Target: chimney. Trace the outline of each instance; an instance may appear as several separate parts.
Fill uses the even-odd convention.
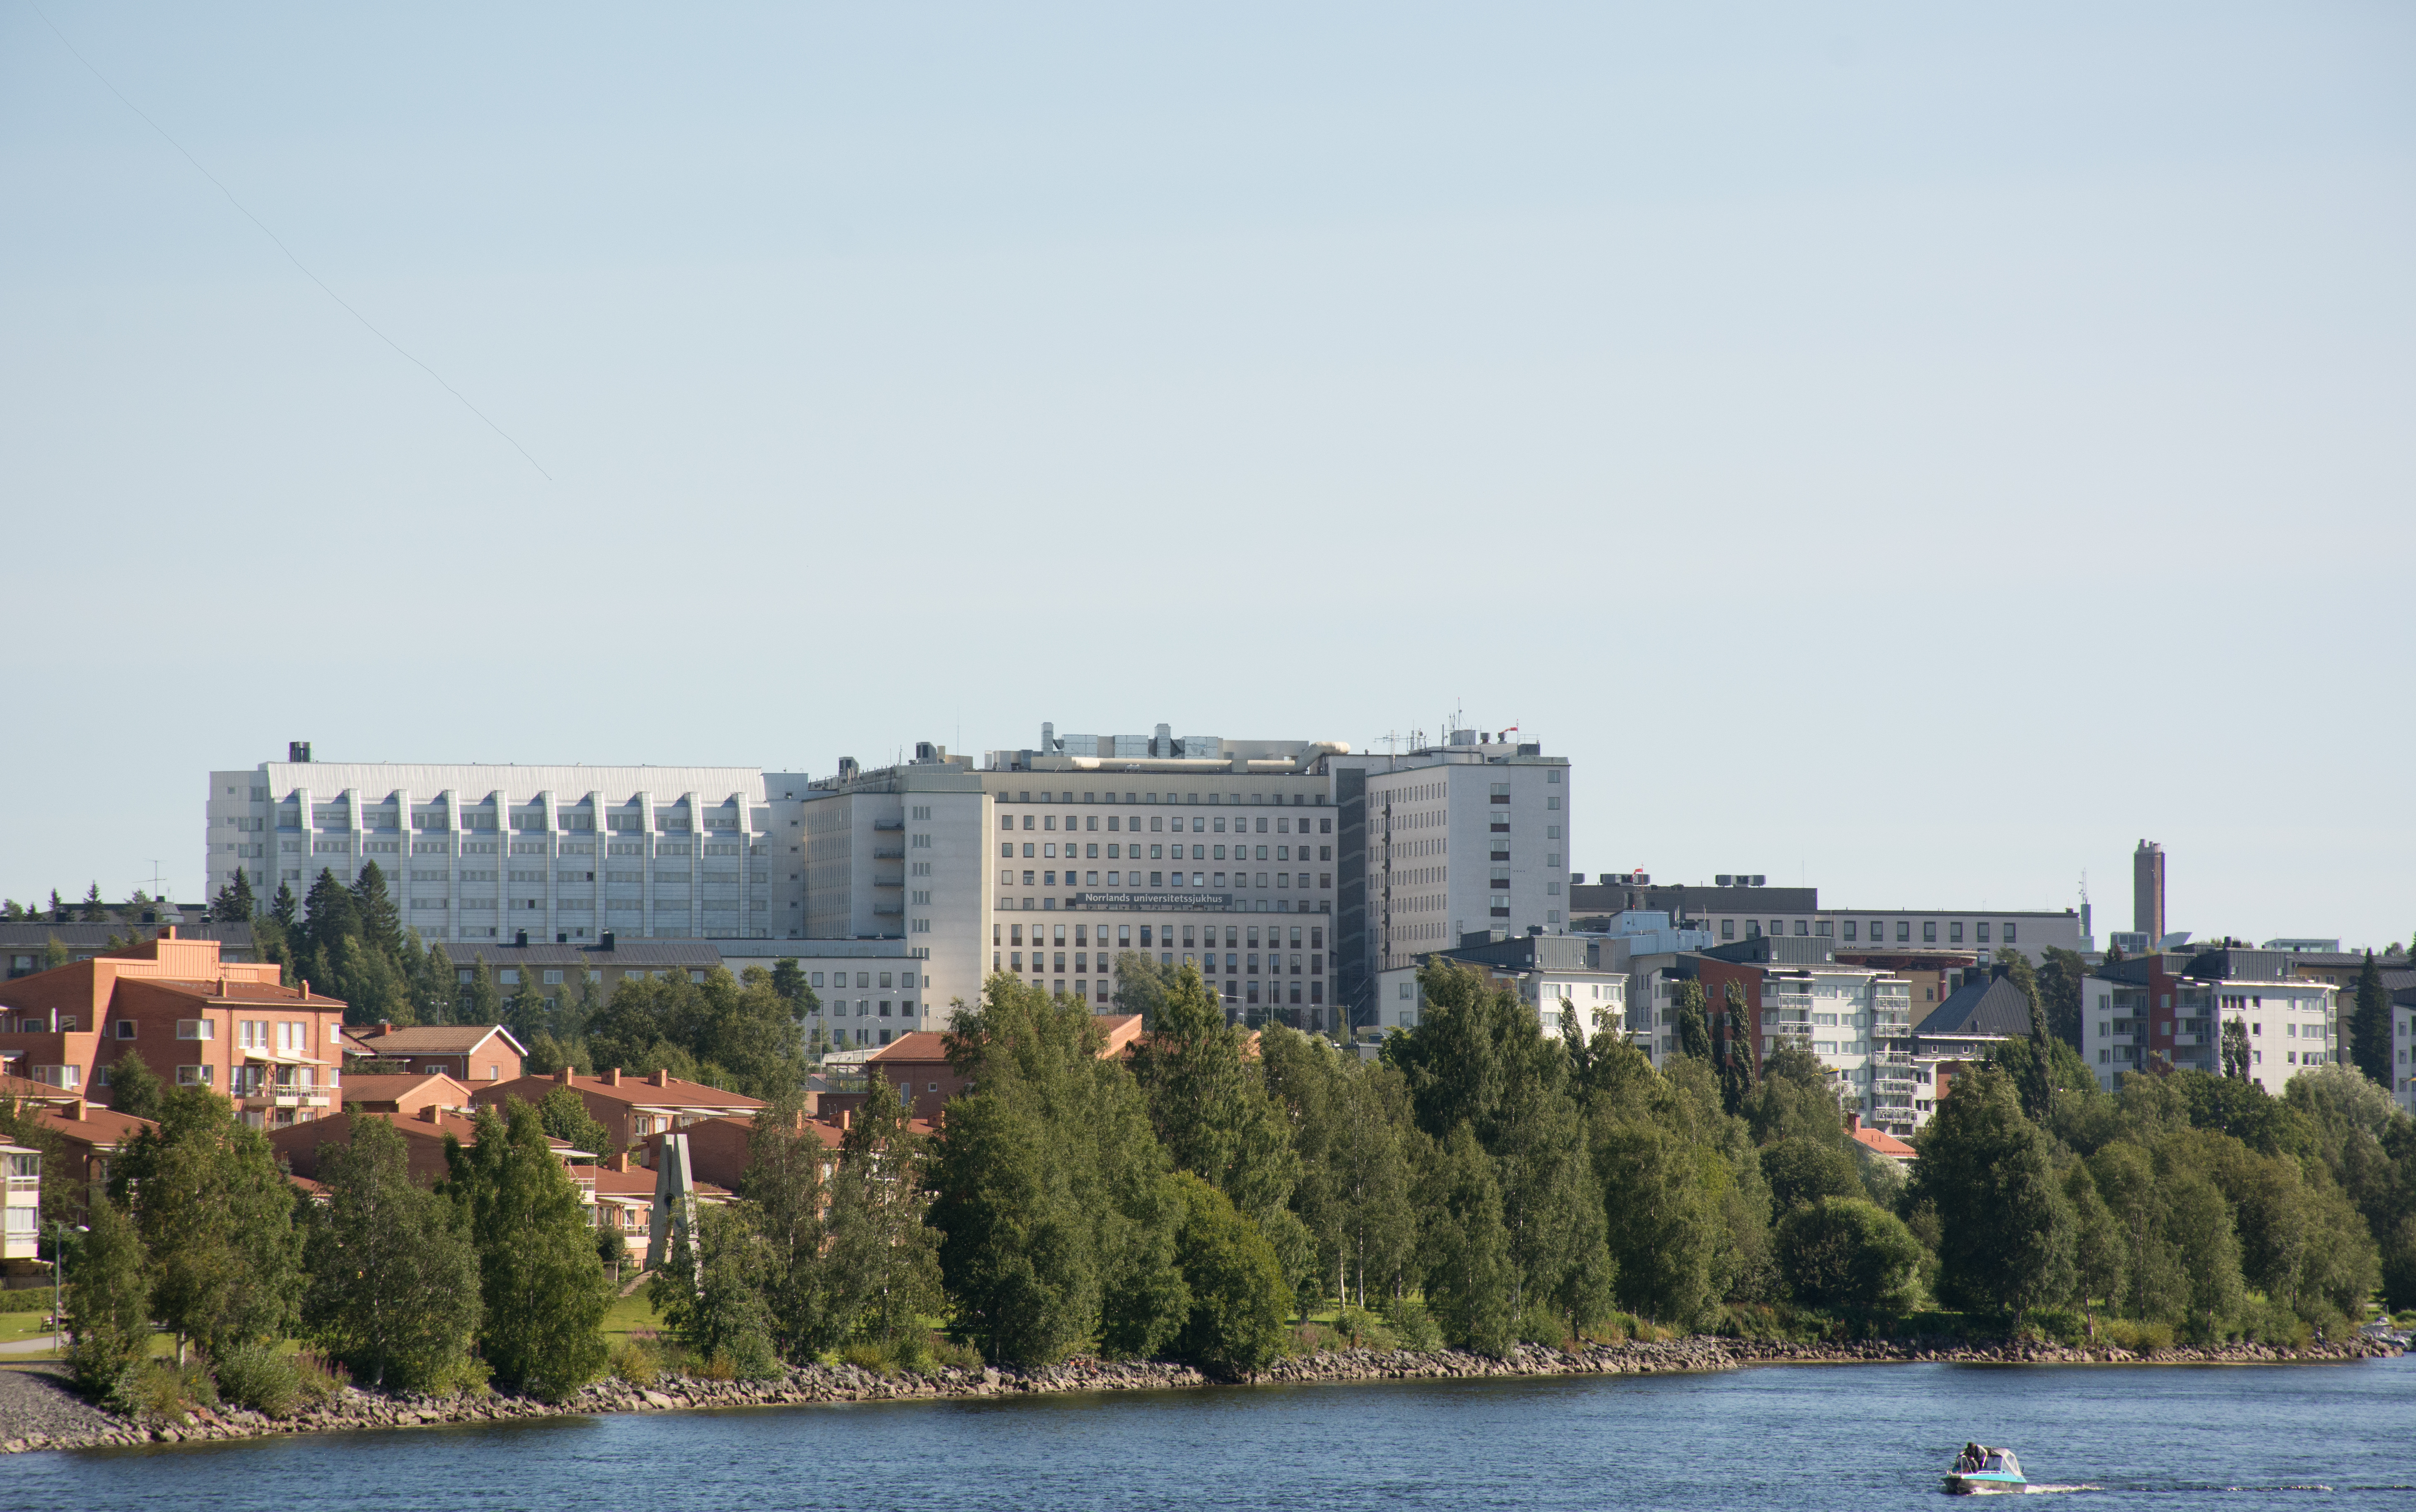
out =
[[[852,1127],[853,1109],[842,1109],[838,1116],[838,1126],[843,1133]]]
[[[623,1073],[621,1067],[615,1066],[603,1072],[602,1079],[606,1085],[617,1087],[622,1083]]]
[[[669,1079],[667,1070],[657,1069],[649,1076],[646,1080],[647,1084],[659,1088],[667,1087]]]
[[[571,1085],[575,1072],[571,1066],[566,1066],[556,1071],[554,1079],[560,1085]],[[617,1078],[617,1071],[607,1073],[606,1080],[610,1081]]]
[[[441,1123],[442,1111],[432,1103],[423,1107],[419,1111],[418,1117],[424,1122],[433,1125]]]
[[[616,938],[615,931],[611,930],[601,931],[600,940],[600,948],[605,951],[613,951],[616,947]]]
[[[393,1032],[393,1026],[390,1021],[381,1019],[377,1027],[377,1036],[390,1036]]]
[[[86,1101],[83,1096],[79,1096],[61,1110],[61,1116],[76,1122],[85,1121],[86,1113]]]
[[[163,929],[159,938],[172,941],[178,938],[175,926],[170,925]]]
[[[1860,1116],[1858,1112],[1849,1111],[1845,1114],[1845,1124],[1846,1129],[1850,1136],[1860,1129]]]

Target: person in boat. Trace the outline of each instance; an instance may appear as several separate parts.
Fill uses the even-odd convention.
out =
[[[1968,1442],[1958,1459],[1956,1469],[1958,1473],[1967,1474],[1977,1473],[1985,1466],[1986,1450],[1974,1442]]]

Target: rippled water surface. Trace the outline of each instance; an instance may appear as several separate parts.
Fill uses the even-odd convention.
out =
[[[29,1509],[602,1508],[1281,1507],[1339,1512],[1364,1508],[1765,1507],[1799,1511],[1974,1505],[1940,1495],[1940,1477],[1966,1438],[2015,1446],[2033,1481],[2094,1488],[2069,1493],[2085,1504],[2173,1509],[2268,1504],[2416,1508],[2416,1362],[2403,1358],[2347,1367],[2151,1368],[1915,1366],[1764,1368],[1699,1377],[1223,1390],[959,1403],[771,1409],[317,1437],[175,1448],[15,1456],[0,1461],[0,1506]]]

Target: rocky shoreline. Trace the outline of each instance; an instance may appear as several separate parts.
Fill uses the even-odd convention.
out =
[[[38,1368],[0,1371],[0,1453],[204,1442],[310,1432],[354,1431],[622,1413],[837,1403],[982,1399],[1031,1394],[1174,1389],[1216,1384],[1190,1367],[1166,1363],[1076,1359],[1055,1367],[883,1376],[851,1366],[798,1368],[764,1383],[666,1377],[643,1387],[612,1378],[593,1383],[561,1405],[502,1394],[439,1399],[384,1396],[351,1388],[277,1421],[242,1409],[195,1413],[188,1425],[148,1424],[102,1411],[70,1393],[56,1373]],[[2107,1344],[2076,1349],[2048,1344],[1910,1340],[1803,1343],[1699,1337],[1674,1340],[1593,1345],[1563,1351],[1528,1344],[1501,1359],[1457,1351],[1336,1351],[1284,1358],[1243,1384],[1310,1384],[1389,1381],[1709,1372],[1762,1365],[1939,1362],[2076,1365],[2197,1365],[2346,1362],[2397,1353],[2390,1345],[2363,1338],[2288,1351],[2251,1344],[2134,1353]]]

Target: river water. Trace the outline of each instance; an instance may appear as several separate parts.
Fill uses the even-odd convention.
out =
[[[1967,1438],[2016,1447],[2032,1481],[2079,1487],[2079,1503],[2175,1511],[2266,1505],[2416,1508],[2416,1359],[2354,1365],[2262,1368],[1785,1367],[1700,1376],[1293,1387],[671,1414],[70,1454],[37,1453],[0,1459],[0,1507],[73,1512],[219,1508],[566,1509],[1258,1507],[1349,1512],[1363,1508],[1776,1508],[1788,1512],[1944,1506],[1940,1479]]]

